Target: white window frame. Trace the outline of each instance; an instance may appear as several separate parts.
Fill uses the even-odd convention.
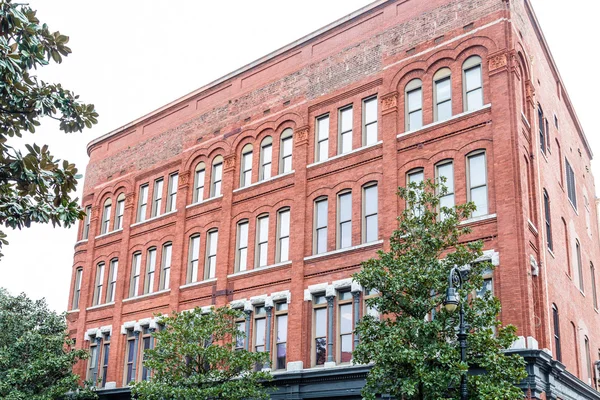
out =
[[[148,195],[149,185],[150,184],[146,183],[139,186],[139,196],[137,214],[137,222],[142,222],[146,220]]]
[[[256,219],[256,240],[255,263],[256,267],[259,268],[269,265],[269,248],[268,244],[269,234],[269,222],[270,224],[269,214],[260,214]],[[266,226],[264,229],[262,226],[262,221],[266,221]],[[260,262],[264,255],[264,263]]]
[[[273,141],[271,136],[266,136],[262,141],[260,147],[260,160],[259,177],[259,181],[270,179],[273,175],[272,167],[273,159]],[[267,149],[270,154],[267,158]]]
[[[378,139],[378,99],[377,95],[373,95],[362,100],[362,146],[368,146],[377,143]],[[367,120],[367,108],[370,104],[374,104],[375,110],[375,120]],[[367,134],[368,128],[374,126],[375,134],[375,138],[370,140]]]
[[[349,190],[345,190],[337,194],[337,214],[336,244],[336,248],[339,249],[347,248],[352,246],[352,192]],[[351,218],[342,220],[342,199],[347,197],[349,198],[350,208],[349,213]],[[350,225],[349,232],[349,238],[343,237],[343,227],[346,223]],[[350,241],[347,245],[343,245],[344,238]]]
[[[135,252],[132,256],[132,265],[130,283],[129,298],[137,297],[139,294],[139,288],[141,269],[141,262],[142,252]]]
[[[252,182],[253,155],[253,146],[250,144],[246,144],[242,150],[241,156],[240,169],[240,187],[244,187],[249,186]],[[249,160],[249,169],[247,166],[247,160]]]
[[[122,193],[118,195],[117,200],[115,211],[115,215],[114,230],[118,230],[123,228],[124,206],[125,208],[125,195],[126,194]]]
[[[195,203],[202,201],[204,198],[205,176],[206,167],[204,162],[199,162],[196,166],[194,173],[194,188],[192,202]]]
[[[168,195],[167,199],[166,212],[176,211],[176,203],[178,187],[178,171],[169,175],[168,186]]]
[[[101,262],[96,265],[96,273],[94,291],[94,296],[92,304],[94,306],[102,304],[102,297],[104,285],[104,279],[105,263]]]
[[[327,113],[316,117],[315,122],[315,162],[319,162],[326,161],[329,157],[329,145],[330,123],[330,118],[329,113]],[[322,125],[328,129],[325,137],[321,138],[320,136],[321,121],[327,121]],[[326,152],[324,153],[321,152],[321,143],[325,143],[325,148]]]
[[[200,246],[200,234],[197,233],[190,235],[188,243],[188,252],[187,273],[186,282],[189,283],[198,282],[199,268]],[[194,252],[195,242],[197,245],[197,250]]]
[[[379,190],[377,182],[365,184],[362,188],[362,216],[363,214],[362,223],[362,242],[367,243],[372,242],[378,240],[379,236],[378,212],[379,204]],[[367,191],[373,189],[376,191],[375,197],[376,203],[375,208],[376,212],[367,213],[368,206],[367,201]],[[376,225],[375,240],[369,240],[368,219],[374,217],[375,217]]]
[[[147,250],[146,255],[146,267],[144,283],[144,294],[149,294],[154,292],[156,269],[157,247],[152,247]]]
[[[279,151],[280,155],[279,162],[279,174],[290,173],[293,169],[293,131],[291,128],[287,128],[282,132],[280,140],[280,147]],[[290,150],[288,155],[285,151],[285,145],[289,142],[290,144]],[[289,164],[289,168],[285,167],[286,160],[290,160]]]
[[[423,125],[423,94],[422,81],[416,78],[407,83],[405,90],[405,130],[410,131],[420,129]],[[418,90],[421,94],[420,93],[421,100],[421,104],[417,107],[413,108],[410,101],[410,94],[417,92]],[[411,126],[410,118],[413,113],[420,113],[421,117],[420,122],[417,126]]]
[[[76,269],[75,276],[75,281],[74,288],[72,305],[72,309],[78,309],[79,307],[81,291],[83,269],[84,268],[80,267]]]
[[[162,214],[162,203],[164,183],[164,179],[162,177],[154,180],[153,195],[152,208],[151,213],[151,217],[156,217]]]
[[[472,191],[481,187],[485,187],[486,201],[486,211],[478,209],[474,212],[472,216],[475,217],[486,215],[489,213],[489,189],[488,184],[487,161],[487,152],[484,150],[477,150],[470,153],[466,156],[467,162],[467,201],[472,201]],[[471,184],[471,159],[482,155],[483,155],[484,159],[484,167],[485,184],[473,187]]]
[[[216,156],[213,161],[212,165],[211,176],[210,198],[221,196],[222,192],[222,188],[223,168],[224,165],[222,156]]]
[[[352,151],[353,147],[353,125],[354,119],[353,117],[354,113],[353,106],[354,105],[350,104],[343,107],[341,107],[338,111],[338,154],[344,154]],[[343,122],[343,115],[346,115],[348,112],[350,115],[350,126],[345,128],[342,126]]]
[[[216,274],[217,259],[218,243],[218,229],[214,229],[207,232],[206,252],[204,280],[215,278]],[[210,268],[213,264],[214,259],[214,269]],[[214,252],[212,251],[214,242]]]
[[[248,252],[249,230],[249,219],[243,219],[237,223],[236,244],[236,255],[235,264],[236,272],[246,271],[248,268]],[[242,241],[242,232],[245,228],[245,241]]]
[[[286,207],[279,210],[277,214],[277,232],[276,255],[276,263],[287,262],[290,258],[290,251],[291,217],[290,207]],[[282,217],[285,213],[287,216],[287,236],[283,230],[283,226]],[[282,242],[287,240],[287,253],[283,255],[282,248]]]
[[[116,289],[116,285],[118,273],[118,259],[113,257],[110,262],[107,292],[106,297],[106,303],[111,303],[115,301]]]
[[[328,248],[328,217],[327,219],[328,211],[328,197],[319,197],[314,202],[313,237],[313,254],[319,254],[326,253]],[[318,225],[319,221],[318,214],[318,208],[321,203],[325,203],[326,208],[324,225]],[[318,244],[319,246],[318,236],[320,231],[324,230],[325,234],[325,248],[323,251],[319,251]]]
[[[159,282],[159,290],[165,290],[169,289],[170,285],[170,277],[172,261],[172,253],[173,249],[172,242],[168,242],[163,244],[161,254],[161,264]]]
[[[442,121],[451,118],[453,114],[452,109],[452,83],[451,70],[445,66],[436,72],[433,79],[434,87],[433,93],[434,97],[434,121]],[[440,99],[439,85],[447,81],[448,81],[450,89],[449,98],[445,99]],[[450,102],[450,115],[446,118],[440,119],[439,111],[440,105]]]
[[[464,62],[462,67],[463,87],[463,96],[464,112],[473,111],[481,108],[479,107],[471,107],[468,103],[468,94],[477,90],[481,90],[481,106],[485,105],[484,100],[484,89],[483,74],[482,61],[481,57],[475,55],[470,57]],[[467,73],[472,70],[479,68],[481,86],[467,90]]]

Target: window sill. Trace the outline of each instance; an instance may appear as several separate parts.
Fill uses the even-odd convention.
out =
[[[201,201],[190,204],[186,206],[186,209],[193,208],[191,207],[199,206],[212,201],[215,200],[219,199],[223,197],[222,193],[221,195],[208,198]]]
[[[84,240],[77,241],[74,246],[76,246],[87,243],[88,241],[88,239],[82,239]]]
[[[579,291],[583,298],[584,297],[585,299],[586,296],[584,292],[580,289],[579,290]]]
[[[555,254],[553,252],[550,248],[547,248],[547,250],[554,260],[556,258]]]
[[[312,164],[307,165],[307,168],[311,168],[339,159],[367,150],[382,144],[383,142],[384,141],[379,141],[377,142],[367,146],[363,146],[361,147],[342,154],[339,154],[325,160],[312,163]]]
[[[567,196],[569,204],[570,204],[574,211],[577,216],[579,216],[579,215],[578,211],[576,207],[568,196]]]
[[[469,115],[477,113],[487,109],[491,108],[491,104],[487,104],[476,110],[464,112],[453,116],[445,120],[441,121],[437,121],[423,126],[417,129],[398,134],[397,137],[398,138],[404,137],[436,126],[446,124],[453,121]]]
[[[524,122],[528,129],[531,129],[531,126],[527,118],[523,112],[521,110],[521,117],[523,122]]]
[[[114,301],[112,302],[106,303],[93,306],[86,308],[86,311],[94,310],[112,306],[116,303]]]
[[[539,233],[538,229],[536,227],[531,220],[528,219],[528,223],[529,227],[533,230],[536,235],[540,234]]]
[[[375,245],[382,244],[383,240],[376,241],[365,243],[345,248],[318,254],[310,256],[304,258],[304,261],[308,261],[316,259],[323,257],[340,254],[351,251],[368,247]]]
[[[201,281],[193,282],[183,285],[182,285],[178,288],[183,289],[192,287],[201,286],[207,284],[213,283],[217,281],[217,278],[210,278],[212,279],[208,279]]]
[[[250,270],[248,270],[237,272],[233,274],[227,275],[228,278],[232,278],[234,277],[246,275],[254,273],[259,273],[259,272],[279,267],[289,265],[291,265],[292,261],[287,261],[279,263],[278,263],[262,267],[258,267]]]
[[[166,290],[162,290],[155,292],[141,295],[135,296],[137,297],[132,297],[125,299],[122,301],[123,303],[152,297],[156,296],[170,292],[171,289],[164,289]]]
[[[174,210],[169,212],[153,217],[146,220],[135,223],[130,225],[131,228],[144,224],[163,218],[174,214],[177,213],[177,210]]]
[[[79,307],[78,309],[69,310],[68,309],[67,314],[73,313],[80,312],[80,311]]]
[[[497,218],[497,214],[493,213],[495,214],[489,214],[481,216],[471,218],[460,222],[460,225],[465,225],[483,221],[484,221]]]
[[[99,239],[115,234],[119,233],[123,231],[123,228],[122,228],[115,230],[99,235],[95,237],[96,240]]]
[[[248,185],[243,187],[238,188],[233,190],[233,193],[241,192],[242,191],[273,181],[287,176],[295,174],[295,170],[292,170],[292,171],[274,176],[268,179],[265,179]]]

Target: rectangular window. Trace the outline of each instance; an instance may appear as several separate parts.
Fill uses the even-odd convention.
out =
[[[96,277],[94,294],[93,305],[102,304],[102,296],[104,277],[104,273],[105,263],[98,263],[96,270]]]
[[[577,209],[577,200],[575,182],[575,177],[574,172],[568,160],[565,157],[566,173],[567,189],[568,197],[575,209]]]
[[[483,96],[482,79],[481,64],[475,66],[464,71],[465,86],[466,108],[465,106],[466,111],[473,111],[479,109],[483,106]]]
[[[272,175],[272,138],[266,138],[261,146],[261,164],[260,179],[263,180],[270,179]]]
[[[590,353],[590,347],[589,340],[587,336],[585,336],[584,341],[584,345],[586,365],[587,377],[588,385],[592,385],[593,376],[592,369],[592,365]]]
[[[99,347],[96,343],[90,346],[90,353],[88,369],[87,378],[88,380],[93,381],[95,380],[97,373],[99,351]],[[96,382],[94,382],[95,387]],[[95,343],[95,340],[92,341]]]
[[[101,387],[103,388],[106,386],[108,366],[109,365],[110,343],[110,336],[107,336],[104,341],[103,344],[102,365],[101,363],[102,370]]]
[[[346,291],[338,293],[338,322],[339,342],[338,346],[339,350],[339,363],[348,363],[351,361],[353,348],[353,302],[351,291]]]
[[[344,248],[352,246],[352,204],[351,193],[347,192],[339,195],[338,198],[338,248]]]
[[[379,319],[379,313],[375,306],[370,306],[367,304],[367,300],[375,297],[379,296],[379,292],[377,290],[373,289],[365,289],[364,294],[364,315],[368,315],[374,318]]]
[[[83,229],[82,240],[87,240],[89,236],[90,221],[91,215],[91,206],[87,206],[85,209],[85,213],[86,213],[84,221],[84,225]]]
[[[584,281],[583,274],[582,261],[580,244],[578,240],[576,240],[576,254],[578,266],[579,284],[579,288],[581,292],[584,292]]]
[[[163,178],[161,178],[156,180],[154,184],[153,199],[151,214],[152,217],[155,217],[161,214],[162,204],[163,181]]]
[[[73,293],[72,309],[75,310],[79,308],[79,304],[81,288],[82,274],[83,270],[80,268],[76,270],[75,276],[74,295]]]
[[[327,354],[327,301],[324,295],[314,297],[313,305],[314,305],[314,346],[314,355],[315,365],[322,365],[326,362]]]
[[[486,173],[486,159],[485,152],[481,152],[476,154],[468,156],[468,200],[475,203],[476,209],[473,213],[473,217],[481,216],[488,214],[487,174]]]
[[[363,225],[363,243],[369,243],[378,240],[378,185],[371,185],[363,188],[363,214],[364,218]]]
[[[245,332],[245,325],[246,325],[244,320],[237,320],[236,323],[237,330],[240,334],[237,335],[235,339],[235,351],[240,351],[245,349],[245,339],[246,341]]]
[[[142,364],[141,379],[142,381],[146,381],[150,379],[151,376],[150,369],[145,366],[143,362],[146,357],[146,351],[152,348],[152,338],[149,330],[146,326],[144,329],[143,327],[142,342],[142,350],[140,356],[140,362],[138,365]]]
[[[292,171],[292,162],[293,142],[293,138],[290,130],[289,136],[284,136],[281,140],[281,146],[280,150],[281,154],[280,169],[280,173],[288,173]]]
[[[339,123],[338,154],[346,153],[352,150],[352,139],[353,117],[353,110],[352,106],[349,106],[339,110]]]
[[[146,220],[147,207],[148,195],[148,184],[143,184],[145,185],[140,186],[137,217],[137,222],[142,222]]]
[[[315,218],[314,247],[314,253],[319,254],[327,252],[327,234],[328,220],[327,222],[328,214],[328,199],[322,199],[315,202]]]
[[[555,353],[556,358],[558,361],[562,361],[561,347],[560,330],[560,326],[558,310],[554,304],[552,308],[553,314],[554,335]]]
[[[329,158],[328,151],[329,129],[329,116],[328,114],[317,118],[316,123],[317,127],[316,132],[316,162],[324,161]]]
[[[266,338],[266,311],[264,306],[256,307],[254,315],[254,330],[253,334],[254,338],[254,352],[265,352]],[[262,363],[258,363],[255,367],[255,370],[261,370],[263,366]]]
[[[252,165],[253,157],[252,148],[251,148],[242,154],[241,171],[241,178],[240,187],[245,187],[251,184],[252,170]]]
[[[436,176],[440,184],[444,186],[446,190],[445,194],[440,197],[440,219],[443,220],[447,214],[441,212],[441,207],[453,208],[455,204],[454,187],[454,177],[453,162],[449,161],[436,165]]]
[[[129,297],[134,297],[138,296],[139,292],[140,271],[141,269],[141,253],[134,253],[132,260],[132,272],[130,286],[130,290]]]
[[[176,207],[176,202],[178,186],[178,173],[174,173],[169,176],[168,189],[168,196],[167,201],[166,212],[175,211]]]
[[[144,294],[146,294],[154,292],[155,266],[156,268],[156,248],[148,249],[147,256],[146,273],[144,289]]]
[[[377,96],[363,100],[363,141],[362,139],[363,146],[371,145],[377,142],[378,136],[378,123]]]
[[[118,259],[114,259],[110,261],[109,274],[109,280],[107,289],[107,293],[106,302],[110,303],[115,301],[115,297],[116,285],[118,270]]]
[[[412,131],[421,128],[423,124],[422,119],[422,89],[423,88],[419,87],[415,89],[407,92],[407,101],[408,123],[407,130]]]
[[[211,197],[216,197],[221,195],[222,175],[223,162],[219,162],[215,164],[214,163],[212,173],[213,177],[213,181],[211,193]]]
[[[276,251],[277,252],[276,261],[277,263],[281,262],[285,262],[289,260],[290,232],[290,209],[287,209],[279,211],[278,216],[277,248]]]
[[[288,314],[287,316],[288,304],[285,302],[275,304],[275,324],[276,340],[275,347],[276,345],[275,354],[275,369],[279,370],[286,369],[287,357],[287,328]]]
[[[236,256],[237,266],[237,271],[246,271],[247,267],[248,236],[248,230],[249,224],[247,220],[238,223],[237,229],[237,252]]]
[[[449,76],[439,80],[435,82],[436,100],[436,121],[443,121],[449,119],[452,115],[451,87],[451,77]]]
[[[257,231],[256,236],[257,240],[256,261],[258,267],[263,267],[268,265],[268,241],[269,219],[269,215],[257,218]]]
[[[216,269],[217,246],[218,236],[218,230],[208,232],[207,243],[207,252],[205,272],[205,279],[211,279],[215,277]]]
[[[424,180],[424,171],[421,169],[415,170],[409,173],[407,179],[408,187],[412,183],[416,184],[417,186],[421,184]],[[419,217],[422,213],[421,207],[418,203],[420,198],[421,189],[415,189],[416,198],[416,202],[413,206],[413,210],[412,211],[415,216]]]
[[[105,205],[103,209],[102,220],[101,230],[101,234],[105,234],[109,231],[111,214],[111,210],[112,206],[110,201],[108,201]]]
[[[205,175],[205,170],[203,162],[195,171],[194,184],[194,188],[193,201],[194,203],[199,202],[203,200],[204,187]]]
[[[123,228],[123,219],[125,202],[125,198],[123,197],[119,197],[117,201],[116,207],[116,211],[114,229],[118,230]]]
[[[173,244],[169,243],[164,245],[162,251],[161,274],[160,279],[159,290],[164,290],[169,289],[170,285],[170,275],[172,252],[172,245]]]
[[[188,264],[187,279],[187,283],[195,282],[198,281],[199,258],[200,248],[200,235],[195,235],[190,237],[189,247],[188,254]]]
[[[133,330],[127,330],[126,358],[125,356],[126,363],[125,368],[125,380],[124,384],[127,385],[135,379],[133,375],[133,371],[135,360],[135,342],[136,344],[135,335]]]

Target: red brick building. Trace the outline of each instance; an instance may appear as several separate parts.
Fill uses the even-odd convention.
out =
[[[595,363],[600,357],[600,327],[594,265],[600,265],[594,181],[590,171],[592,153],[528,0],[380,0],[90,143],[82,206],[90,211],[76,242],[68,317],[70,332],[78,345],[93,351],[92,361],[77,368],[80,375],[98,379],[105,397],[127,396],[127,382],[147,377],[140,361],[144,350],[153,345],[149,335],[156,325],[154,313],[230,304],[245,310],[248,318],[239,325],[250,337],[240,345],[256,351],[270,351],[277,384],[287,388],[273,398],[333,397],[352,398],[358,396],[367,368],[349,363],[354,342],[352,327],[365,312],[364,298],[370,294],[349,279],[363,261],[385,246],[403,206],[394,193],[409,181],[446,176],[453,187],[447,205],[474,200],[479,210],[468,223],[473,229],[470,239],[484,239],[488,257],[498,266],[485,283],[502,300],[502,322],[515,324],[522,339],[514,347],[529,361],[530,380],[523,385],[537,398],[598,398]]]

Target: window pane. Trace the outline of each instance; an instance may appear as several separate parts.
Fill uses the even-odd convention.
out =
[[[292,141],[292,137],[291,137],[284,139],[282,142],[282,151],[284,156],[288,156],[292,154],[292,146],[293,142]]]
[[[409,128],[410,130],[414,130],[418,129],[422,127],[422,112],[420,109],[419,111],[415,111],[409,114]]]
[[[289,238],[282,238],[280,242],[280,257],[279,262],[284,262],[289,260]]]
[[[373,144],[377,142],[377,122],[375,122],[370,124],[365,127],[366,129],[365,136],[366,134],[365,141],[366,141],[365,145],[369,145]]]
[[[443,121],[448,119],[452,117],[452,108],[451,101],[446,101],[438,104],[437,109],[437,120],[439,121]]]
[[[315,356],[316,358],[316,365],[322,365],[325,363],[326,359],[326,339],[324,338],[320,338],[315,340],[316,352]]]
[[[259,246],[259,266],[261,267],[266,266],[268,261],[267,262],[268,244],[266,243],[261,243]]]
[[[352,246],[351,245],[351,222],[345,222],[340,225],[340,248],[344,248]]]
[[[243,155],[243,169],[246,170],[250,170],[252,167],[252,152],[248,152]]]
[[[329,134],[329,117],[323,117],[325,118],[318,119],[318,137],[319,141],[328,138]]]
[[[477,210],[473,214],[474,217],[488,214],[487,205],[487,189],[486,185],[481,187],[477,188],[471,190],[471,201],[473,201],[477,207]]]
[[[316,223],[318,228],[327,226],[327,200],[325,200],[317,202],[317,219]]]
[[[340,356],[341,356],[340,362],[342,363],[346,363],[351,361],[352,357],[352,341],[353,339],[351,334],[349,334],[341,336],[341,345],[340,343],[341,352]]]
[[[339,218],[340,221],[346,221],[351,220],[352,216],[351,197],[351,193],[347,193],[339,196],[340,213]]]
[[[266,334],[265,322],[266,322],[264,318],[260,319],[257,319],[256,322],[255,340],[256,346],[263,346],[265,343],[265,332]]]
[[[378,222],[377,215],[372,215],[366,218],[366,233],[365,238],[366,242],[370,242],[375,241],[378,239]]]
[[[352,130],[352,123],[353,111],[352,107],[344,109],[340,113],[340,128],[342,132]]]
[[[290,230],[290,211],[284,211],[280,213],[280,236],[284,237],[285,236],[289,236]]]
[[[239,271],[245,271],[247,268],[247,248],[244,248],[239,250]]]
[[[219,164],[214,165],[214,174],[215,180],[219,180],[219,182],[222,178],[222,163],[217,163]]]
[[[287,315],[280,315],[278,316],[277,317],[277,337],[276,339],[278,343],[281,342],[286,342],[287,340]]]
[[[216,255],[217,250],[218,232],[214,231],[209,233],[210,249],[210,254],[212,255]]]
[[[327,330],[327,309],[325,308],[315,309],[315,333],[316,337],[325,337]]]
[[[353,332],[352,319],[352,304],[345,304],[339,307],[340,313],[340,334],[349,333]]]
[[[279,369],[285,369],[286,367],[286,355],[287,351],[286,347],[286,343],[280,343],[282,344],[277,344],[277,364],[276,368]]]
[[[477,155],[469,157],[469,174],[470,180],[469,182],[471,187],[481,186],[486,184],[486,174],[485,155],[486,154],[482,153]]]
[[[264,217],[259,219],[259,240],[262,244],[262,242],[267,242],[268,238],[268,229],[269,219],[268,217]]]
[[[447,193],[454,193],[454,186],[453,163],[447,163],[437,167],[438,178],[443,177],[447,179],[442,183],[447,189]],[[441,179],[439,184],[442,184]]]
[[[317,253],[323,253],[327,251],[327,228],[322,228],[317,231]]]
[[[378,211],[378,189],[376,185],[365,188],[365,214],[367,215],[376,214]]]
[[[319,142],[318,147],[319,145],[319,150],[318,155],[319,153],[318,161],[323,161],[328,159],[328,140],[324,140],[324,141]]]
[[[283,159],[283,168],[282,173],[292,172],[292,159],[291,157],[287,157]]]
[[[216,182],[214,186],[214,196],[220,196],[221,194],[221,182],[219,181],[220,182]]]
[[[478,66],[465,71],[466,86],[466,90],[469,91],[482,87],[481,78],[481,71],[480,66]]]
[[[421,171],[417,172],[414,172],[410,174],[409,175],[409,183],[411,183],[413,182],[417,184],[421,183],[424,179],[424,173]]]
[[[483,105],[482,89],[478,89],[468,93],[467,96],[468,111],[476,110],[481,108]]]
[[[341,147],[341,153],[346,153],[352,150],[352,132],[350,131],[345,133],[341,135],[341,144],[340,149]]]
[[[422,91],[421,89],[417,89],[410,92],[408,92],[408,111],[411,112],[422,109]]]
[[[454,207],[455,203],[454,202],[454,195],[452,194],[448,195],[447,195],[440,198],[440,207],[446,207],[450,208]]]
[[[451,92],[450,77],[446,78],[436,82],[436,86],[437,94],[436,92],[437,99],[436,99],[438,104],[451,98]]]
[[[367,123],[373,122],[377,120],[377,98],[373,98],[364,102],[365,111],[364,109],[365,117],[365,123],[369,124]]]

